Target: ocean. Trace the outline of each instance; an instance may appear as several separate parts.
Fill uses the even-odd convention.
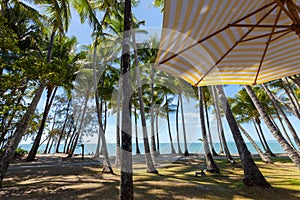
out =
[[[188,149],[189,153],[199,154],[204,153],[203,144],[201,143],[188,143]],[[89,154],[94,154],[96,149],[97,144],[91,143],[86,143],[88,144],[84,144],[84,154],[88,155]],[[274,153],[284,153],[284,152],[280,146],[276,141],[271,141],[269,142],[268,143],[270,148],[273,152]],[[171,145],[168,143],[161,143],[160,146],[160,153],[163,154],[167,154],[171,153]],[[112,156],[116,155],[116,144],[114,143],[109,143],[107,144],[108,148],[108,154]],[[236,146],[234,142],[228,142],[228,147],[231,154],[238,154],[238,152]],[[247,142],[246,144],[248,148],[249,151],[253,154],[257,154],[257,153],[255,149],[251,144],[252,143]],[[33,144],[20,144],[19,147],[29,151],[32,145]],[[81,154],[82,152],[82,147],[81,149],[80,143],[75,150],[75,154]],[[217,153],[219,153],[220,149],[220,147],[219,143],[214,143],[214,147]],[[144,152],[144,145],[140,142],[139,147],[141,154],[145,153]],[[38,152],[43,152],[46,146],[45,144],[42,144],[39,149]],[[132,147],[133,151],[133,154],[136,154],[136,145],[134,142]],[[60,144],[59,151],[63,151],[64,144]],[[50,152],[50,153],[54,153],[56,147],[53,146]],[[177,143],[174,143],[174,147],[177,153],[178,148],[177,147]],[[182,152],[183,150],[184,152],[184,144],[180,144]],[[262,150],[262,147],[259,142],[258,144]]]

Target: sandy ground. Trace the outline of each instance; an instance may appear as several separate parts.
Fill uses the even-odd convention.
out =
[[[72,158],[68,158],[63,154],[53,154],[49,155],[38,155],[36,160],[32,162],[26,162],[24,158],[17,160],[10,165],[3,182],[4,187],[0,189],[0,199],[52,199],[118,199],[120,181],[119,168],[114,166],[116,175],[102,173],[103,159],[96,159],[91,156],[85,156],[83,161],[80,155]],[[136,199],[186,199],[194,199],[193,195],[204,195],[204,199],[219,199],[223,194],[209,191],[209,186],[200,184],[202,179],[195,178],[195,171],[205,167],[205,162],[202,155],[193,155],[186,157],[168,154],[169,155],[160,155],[156,160],[156,165],[159,171],[162,172],[159,176],[155,175],[145,175],[145,159],[144,155],[137,155],[133,156]],[[224,170],[233,170],[229,173],[238,173],[229,178],[239,184],[241,183],[238,176],[242,172],[240,164],[234,167],[239,171],[234,171],[230,166]],[[224,182],[224,185],[212,185],[223,191],[231,188],[231,184]],[[239,192],[237,198],[246,199],[248,190],[245,190],[245,194]],[[293,194],[293,191],[282,191],[282,195],[289,194]],[[224,175],[222,175],[215,180],[221,180]],[[184,188],[188,192],[180,192]],[[110,159],[114,164],[114,157]],[[234,195],[228,199],[234,199]],[[224,159],[224,156],[217,159]],[[183,176],[188,177],[187,181]],[[298,192],[296,197],[300,197]],[[293,199],[293,195],[288,198]],[[257,192],[254,189],[252,193]],[[155,193],[155,198],[152,197]]]

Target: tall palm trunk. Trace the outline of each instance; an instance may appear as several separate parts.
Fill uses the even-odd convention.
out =
[[[132,91],[131,93],[130,72],[130,46],[129,41],[130,41],[131,17],[131,0],[125,0],[124,19],[124,27],[122,48],[121,69],[123,77],[122,78],[123,82],[122,87],[122,119],[121,138],[122,144],[121,149],[122,147],[121,156],[121,166],[120,189],[120,200],[130,200],[134,199],[133,186],[133,180],[132,157],[132,139],[131,116],[131,97]]]
[[[159,135],[158,120],[159,115],[157,113],[156,118],[156,134],[157,140],[156,138],[157,146],[157,153],[159,156],[160,152],[160,144]]]
[[[256,150],[261,158],[263,162],[268,163],[272,163],[272,161],[269,156],[265,155],[259,147],[255,142],[244,128],[238,123],[238,125],[243,134],[244,134]]]
[[[172,136],[171,132],[171,128],[169,114],[168,98],[166,94],[165,98],[166,100],[166,115],[168,127],[168,132],[170,141],[171,151],[172,154],[176,154],[175,148],[174,148]]]
[[[294,91],[290,83],[287,78],[286,76],[285,80],[290,91],[293,99],[294,100],[299,114],[300,114],[300,104]]]
[[[300,82],[299,78],[295,75],[293,76],[288,77],[294,82],[294,85],[295,83],[298,87],[299,89],[300,87]]]
[[[100,154],[102,154],[101,141],[101,137],[102,137],[99,130],[98,135],[97,145],[96,148],[94,157],[97,159],[101,158],[100,157]],[[98,122],[99,128],[100,129],[100,123],[102,127],[103,126],[102,123],[102,118],[103,106],[103,102],[104,101],[100,100],[100,106],[99,104],[99,100],[97,100],[97,105],[96,103],[97,108],[95,109],[99,109],[99,112],[101,117],[101,121],[98,120]],[[98,115],[98,110],[97,112],[97,117]]]
[[[61,130],[57,144],[57,146],[55,152],[58,153],[59,151],[59,149],[60,143],[63,137],[65,130],[66,125],[69,117],[69,111],[71,103],[71,97],[68,102],[67,108],[66,115],[63,125],[62,129]]]
[[[136,149],[136,154],[140,154],[140,151],[138,139],[139,138],[138,135],[138,122],[137,113],[136,113],[137,111],[135,105],[134,107],[134,114],[135,128],[135,137],[136,135],[135,139]]]
[[[223,126],[221,118],[221,115],[219,107],[218,100],[219,99],[216,94],[216,90],[215,86],[212,86],[213,95],[214,99],[214,103],[216,112],[216,114],[218,125],[220,132],[221,139],[224,146],[225,156],[226,154],[227,160],[227,161],[231,163],[235,163],[235,162],[230,153],[225,137]]]
[[[151,136],[151,148],[152,152],[156,152],[152,155],[156,156],[157,154],[156,150],[155,137],[154,132],[155,134],[154,125],[154,120],[155,122],[154,115],[154,84],[154,80],[155,72],[153,66],[151,69],[150,81],[151,97],[150,101],[151,105],[150,114]]]
[[[277,157],[276,156],[271,150],[269,146],[265,137],[262,129],[260,120],[258,120],[257,123],[258,129],[259,131],[261,136],[266,148],[268,154],[273,157]]]
[[[122,75],[120,75],[119,88],[117,96],[117,105],[116,122],[116,153],[115,166],[119,166],[121,162],[120,161],[120,128],[121,124],[120,115],[120,104],[122,97],[121,99],[122,89]]]
[[[184,142],[184,154],[185,156],[189,156],[188,146],[187,143],[186,132],[185,125],[184,114],[183,103],[182,94],[183,93],[179,92],[178,96],[180,104],[181,112],[182,126],[183,130]]]
[[[245,86],[245,88],[250,97],[265,123],[271,132],[274,137],[279,143],[280,145],[283,149],[288,155],[293,162],[295,163],[298,168],[299,170],[300,168],[300,157],[298,153],[291,147],[285,139],[280,132],[274,125],[271,121],[267,114],[262,105],[259,101],[254,92],[251,88],[250,86]]]
[[[26,161],[34,161],[36,155],[40,144],[41,138],[43,134],[44,128],[45,127],[47,118],[53,102],[58,87],[55,87],[54,91],[52,87],[50,88],[48,88],[47,97],[44,111],[43,116],[40,127],[37,134],[31,149],[26,159]]]
[[[176,112],[176,130],[177,138],[178,154],[181,155],[182,153],[181,146],[180,146],[179,131],[179,103],[180,105],[179,96],[178,98]]]
[[[154,124],[154,113],[152,110],[153,115],[151,120],[151,122],[153,118],[153,128],[151,133],[152,143],[152,154],[150,151],[148,137],[146,119],[146,118],[143,99],[142,88],[140,77],[140,71],[138,57],[136,44],[135,35],[134,31],[133,30],[132,34],[134,53],[135,60],[134,61],[136,72],[136,77],[138,89],[138,95],[140,110],[142,125],[143,136],[144,144],[145,155],[146,159],[147,171],[149,173],[154,173],[158,174],[158,172],[154,165],[154,162],[152,156],[154,156],[156,150],[155,145]]]
[[[212,155],[209,149],[208,141],[205,124],[204,110],[203,105],[203,96],[202,87],[198,87],[199,102],[199,106],[200,122],[202,134],[204,150],[205,154],[206,164],[206,169],[208,172],[215,173],[220,173],[220,171],[213,159]]]
[[[95,94],[95,99],[97,114],[98,123],[99,127],[99,134],[101,138],[102,145],[102,149],[104,156],[106,164],[106,167],[104,164],[103,171],[107,168],[108,169],[110,174],[114,174],[113,170],[110,163],[107,147],[105,135],[103,127],[102,118],[102,102],[100,106],[99,101],[99,97],[97,84],[98,82],[96,72],[96,68],[97,52],[98,42],[96,37],[95,46],[94,44],[93,63],[93,79]],[[97,151],[96,153],[98,153]]]
[[[76,146],[81,132],[82,131],[85,119],[86,109],[87,111],[87,105],[89,98],[89,94],[88,90],[86,94],[85,94],[83,106],[82,112],[80,120],[80,123],[78,128],[75,133],[75,139],[71,147],[71,149],[69,153],[68,152],[68,157],[72,157],[75,151]]]
[[[298,116],[300,116],[299,107],[299,103],[296,98],[292,88],[291,87],[287,79],[288,78],[284,78],[284,80],[280,79],[281,84],[287,95],[293,108],[293,109]]]
[[[265,152],[267,152],[267,149],[263,141],[260,133],[256,124],[255,120],[253,119],[252,118],[253,125],[259,138],[261,144]]]
[[[205,96],[205,92],[203,92],[203,98],[204,104],[205,114],[207,127],[208,133],[208,137],[211,148],[211,152],[213,156],[219,156],[216,152],[212,141],[212,137],[210,127],[209,116],[208,111],[207,100]]]
[[[300,148],[300,140],[293,126],[289,120],[286,115],[281,108],[277,103],[275,99],[274,100],[274,96],[265,84],[262,84],[262,86],[263,88],[270,98],[272,102],[275,106],[275,107],[280,114],[283,118],[283,119],[285,122],[289,130],[293,137],[295,142],[298,147],[299,150]]]
[[[15,152],[21,140],[27,129],[28,125],[40,99],[42,95],[44,89],[44,85],[42,84],[41,84],[35,93],[35,96],[34,96],[32,101],[23,117],[21,119],[16,128],[16,130],[12,138],[8,141],[5,149],[3,153],[1,154],[0,159],[0,189],[2,186],[3,179],[9,165],[13,158]]]
[[[269,188],[271,187],[262,174],[252,158],[250,153],[245,143],[238,126],[236,121],[233,115],[227,100],[223,89],[222,86],[216,86],[217,93],[225,111],[225,114],[230,128],[235,142],[239,153],[243,168],[244,172],[244,177],[243,181],[245,185],[250,186],[258,186],[262,187]]]
[[[282,105],[289,110],[290,114],[291,113],[299,119],[300,119],[300,114],[297,112],[289,105],[277,96],[275,95],[272,96],[276,99],[277,103],[278,102]]]

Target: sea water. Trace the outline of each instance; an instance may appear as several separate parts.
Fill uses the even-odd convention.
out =
[[[200,143],[195,142],[197,143],[188,143],[187,146],[189,153],[196,154],[200,154],[204,153],[203,145],[204,144]],[[84,154],[89,154],[93,155],[94,154],[96,150],[97,144],[93,143],[87,143],[85,144],[84,145]],[[280,146],[276,141],[269,141],[268,144],[273,153],[284,153],[284,152]],[[161,154],[170,154],[171,152],[171,147],[170,143],[160,143],[159,148]],[[114,143],[108,143],[107,146],[108,151],[109,155],[114,156],[116,155],[116,144]],[[227,143],[230,153],[233,154],[238,154],[238,151],[234,142],[229,142]],[[257,154],[257,152],[253,146],[252,147],[251,143],[247,142],[246,144],[248,148],[249,151],[253,154]],[[20,144],[19,147],[24,149],[28,151],[31,149],[32,144]],[[81,144],[78,144],[74,153],[76,154],[80,154],[82,153],[82,149]],[[219,153],[220,151],[220,144],[215,142],[214,147],[216,152]],[[138,144],[141,154],[145,153],[144,152],[144,147],[143,143],[139,143],[141,144]],[[136,154],[137,145],[134,142],[132,145],[132,150],[133,154]],[[38,152],[43,152],[46,146],[45,144],[42,144],[39,148]],[[177,153],[178,151],[178,143],[173,143],[174,147],[176,151]],[[60,144],[59,149],[60,152],[62,152],[64,147],[64,144]],[[184,144],[180,144],[181,150],[183,153],[185,148]],[[54,153],[56,148],[54,144],[50,152],[50,153]],[[258,145],[261,149],[263,151],[261,143],[257,143]]]

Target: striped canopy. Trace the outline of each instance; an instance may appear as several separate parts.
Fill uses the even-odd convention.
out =
[[[235,84],[242,84],[249,85],[258,84],[291,75],[300,74],[300,21],[299,17],[300,9],[296,6],[297,2],[289,0],[182,0],[165,0],[163,29],[161,39],[160,48],[156,62],[156,68],[162,70],[184,79],[195,86],[206,85]]]

